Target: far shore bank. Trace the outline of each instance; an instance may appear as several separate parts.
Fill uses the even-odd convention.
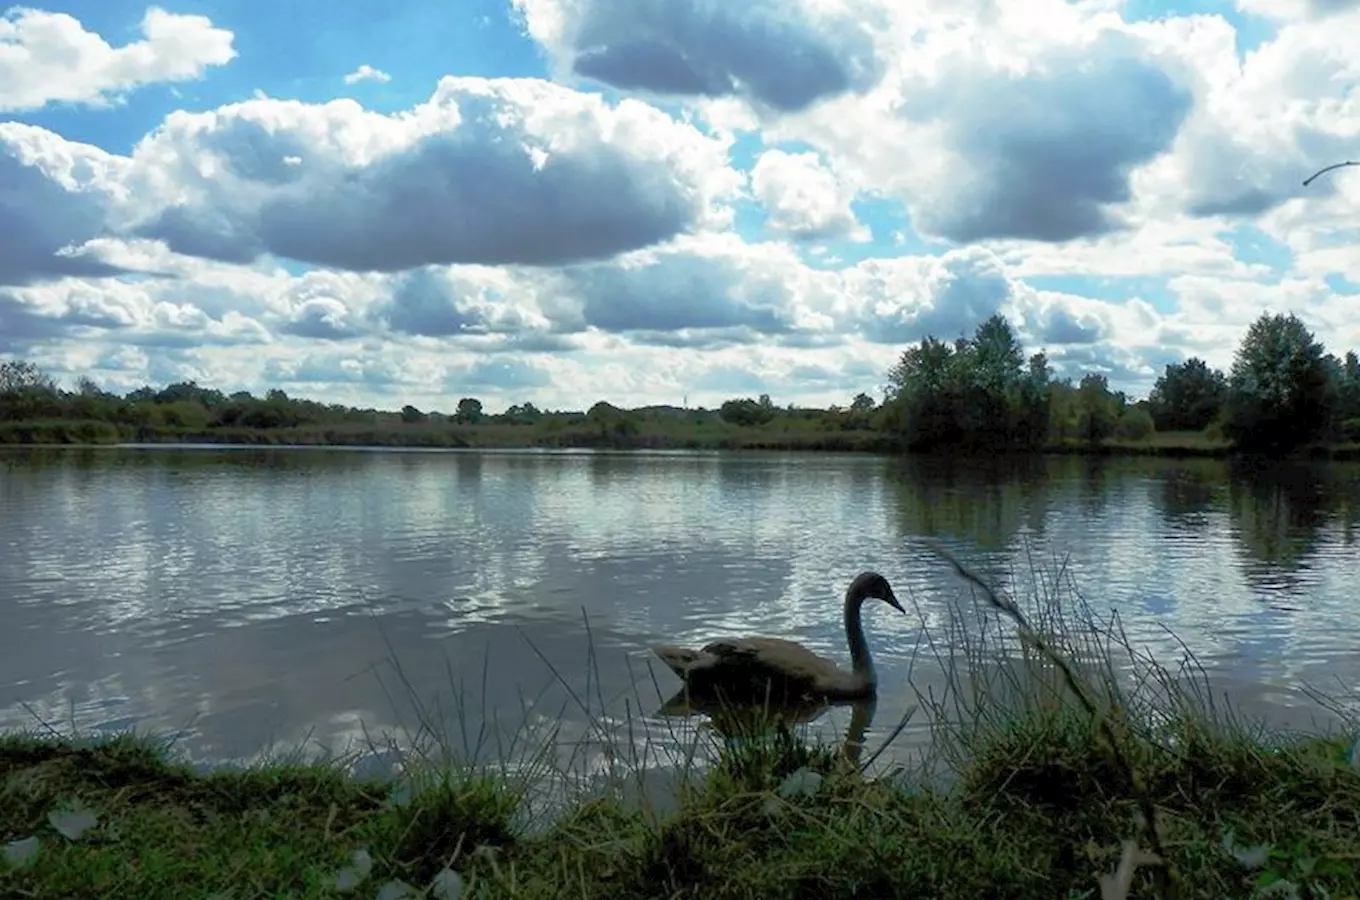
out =
[[[690,429],[669,428],[621,434],[583,428],[546,429],[527,425],[430,423],[385,425],[381,427],[302,427],[263,429],[244,428],[131,430],[89,420],[0,424],[0,446],[116,446],[132,444],[175,444],[289,447],[467,449],[472,450],[553,449],[765,451],[906,454],[897,437],[872,430],[825,431],[712,425]],[[943,450],[953,456],[1050,455],[1224,459],[1241,455],[1231,444],[1192,432],[1156,433],[1143,440],[1113,440],[1096,444],[1074,441],[1048,444],[1039,451]],[[1360,462],[1360,444],[1311,445],[1292,452],[1288,457]]]

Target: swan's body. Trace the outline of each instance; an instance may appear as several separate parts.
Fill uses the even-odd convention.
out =
[[[792,641],[767,637],[751,637],[717,640],[697,650],[665,644],[651,648],[684,682],[687,690],[698,695],[720,695],[727,699],[786,703],[801,698],[820,698],[828,700],[850,700],[871,697],[876,693],[876,675],[863,630],[861,612],[865,599],[879,599],[904,612],[886,579],[875,572],[863,572],[852,581],[845,594],[844,619],[852,666],[848,672],[832,660],[818,655]]]
[[[851,700],[832,701],[819,697],[803,697],[777,707],[756,703],[736,704],[694,695],[683,689],[657,710],[656,715],[672,717],[706,716],[717,733],[727,739],[762,733],[775,725],[798,726],[812,722],[834,707],[849,706],[851,710],[841,751],[853,761],[857,761],[863,750],[866,736],[875,716],[877,699],[873,696]]]

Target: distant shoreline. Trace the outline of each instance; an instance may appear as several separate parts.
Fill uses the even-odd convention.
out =
[[[224,428],[207,431],[163,430],[149,433],[107,427],[107,423],[73,422],[17,422],[0,426],[0,446],[29,447],[108,447],[169,444],[212,446],[225,445],[258,447],[507,450],[525,449],[586,450],[679,450],[907,454],[896,439],[881,432],[867,430],[817,431],[736,426],[685,433],[678,429],[627,434],[595,433],[580,428],[549,430],[530,425],[426,423],[362,427],[299,427],[268,429]],[[1213,441],[1198,433],[1160,433],[1139,441],[1109,441],[1096,446],[1075,442],[1049,444],[1036,451],[947,450],[950,455],[971,457],[1061,455],[1101,457],[1150,457],[1180,459],[1225,459],[1242,455],[1226,442]],[[1360,462],[1360,444],[1314,445],[1294,452],[1288,457]],[[909,453],[926,457],[932,453]]]

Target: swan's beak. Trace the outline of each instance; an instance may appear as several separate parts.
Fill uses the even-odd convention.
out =
[[[905,609],[900,604],[896,597],[891,592],[884,599],[884,601],[897,610],[905,614]]]

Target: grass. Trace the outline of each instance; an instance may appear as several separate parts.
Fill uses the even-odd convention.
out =
[[[364,780],[348,774],[346,762],[264,762],[245,770],[199,774],[173,759],[171,748],[136,735],[87,742],[43,733],[0,737],[0,839],[18,864],[0,864],[0,895],[31,898],[420,896],[511,898],[882,898],[1357,897],[1360,893],[1360,772],[1346,736],[1271,734],[1242,721],[1213,698],[1191,657],[1173,669],[1149,659],[1125,639],[1116,619],[1098,620],[1061,572],[1029,590],[1030,610],[974,579],[949,628],[929,635],[929,646],[950,677],[945,695],[917,695],[934,735],[931,751],[918,770],[878,771],[874,763],[780,725],[707,738],[710,764],[682,769],[673,803],[661,809],[614,789],[578,791],[549,817],[534,788],[566,772],[541,745],[513,764],[436,763],[432,752],[396,780]],[[585,688],[567,687],[602,735],[614,729],[592,705],[589,676]],[[611,757],[621,771],[637,768],[637,752],[617,744]],[[703,747],[676,751],[691,761]]]

